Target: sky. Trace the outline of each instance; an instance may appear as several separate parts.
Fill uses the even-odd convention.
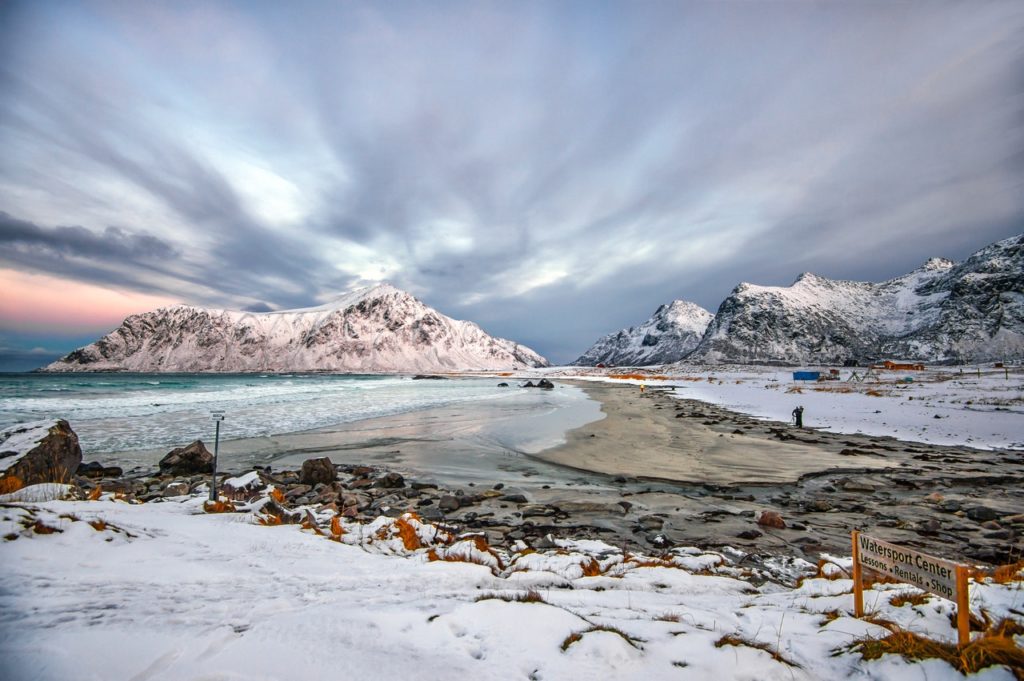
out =
[[[906,273],[934,255],[960,260],[993,241],[1024,232],[1024,3],[1006,2],[569,2],[71,2],[0,2],[0,370],[32,369],[107,333],[127,315],[177,303],[236,309],[285,309],[321,304],[354,287],[387,281],[452,317],[474,320],[490,333],[527,344],[557,364],[573,360],[601,335],[644,321],[665,301],[688,299],[713,311],[739,282],[788,286],[805,270],[833,278],[879,281]]]

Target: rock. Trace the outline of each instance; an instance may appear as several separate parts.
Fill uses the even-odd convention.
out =
[[[178,476],[186,476],[196,474],[209,474],[213,472],[213,454],[208,451],[201,440],[196,440],[185,447],[174,449],[159,461],[160,473]]]
[[[500,500],[512,503],[518,503],[520,504],[528,502],[527,498],[522,494],[506,494],[502,496],[501,495]]]
[[[1013,533],[1009,530],[1005,529],[996,530],[984,533],[984,537],[988,539],[1003,540],[1007,540],[1013,537]]]
[[[438,485],[434,483],[417,482],[413,482],[410,486],[411,488],[416,490],[437,489]]]
[[[509,384],[505,382],[501,382],[497,384],[497,387],[509,387]]]
[[[664,525],[664,519],[654,515],[647,515],[639,518],[638,523],[641,528],[646,531],[657,531],[662,529]]]
[[[505,485],[504,484],[499,482],[494,485],[492,489],[495,490],[499,490],[503,489]]]
[[[967,517],[977,522],[981,522],[998,519],[1000,515],[998,512],[991,508],[983,506],[975,506],[965,510]]]
[[[646,537],[648,543],[650,543],[654,548],[663,549],[671,548],[672,542],[666,538],[662,533]]]
[[[542,379],[537,383],[536,387],[544,389],[552,389],[555,387],[553,383],[546,379]]]
[[[392,472],[387,474],[378,480],[377,485],[379,488],[393,489],[401,488],[405,487],[404,477],[397,473]]]
[[[458,497],[451,495],[443,495],[438,502],[438,506],[439,510],[446,513],[456,511],[460,506],[460,502]]]
[[[623,514],[627,513],[633,506],[632,502],[624,501],[620,501],[616,504],[623,508]]]
[[[336,470],[331,460],[327,457],[318,457],[320,458],[308,459],[303,462],[300,475],[300,480],[303,484],[312,486],[318,483],[332,483],[336,478]]]
[[[526,388],[531,388],[536,387],[532,381],[527,381],[526,383],[521,386],[521,387]]]
[[[761,526],[779,529],[785,529],[787,525],[779,513],[771,511],[763,511],[757,521],[757,524]]]
[[[173,497],[187,495],[190,490],[189,483],[182,481],[173,481],[166,486],[162,492],[162,496],[167,497]]]
[[[937,519],[932,518],[919,522],[916,529],[917,533],[926,536],[932,536],[937,534],[942,527],[942,524]]]
[[[41,422],[13,426],[0,431],[0,481],[4,492],[13,491],[23,486],[50,482],[67,483],[78,469],[82,459],[82,453],[77,436],[65,419],[52,422]]]
[[[447,378],[443,376],[435,375],[431,375],[417,374],[412,377],[412,380],[447,380]]]
[[[739,538],[749,540],[756,539],[764,535],[762,533],[756,530],[751,529],[739,533],[737,536]]]
[[[804,509],[809,512],[826,512],[832,509],[832,505],[828,501],[819,499],[811,501],[805,504]]]
[[[944,499],[937,504],[940,511],[948,513],[954,513],[961,510],[961,502],[955,499]]]
[[[555,549],[559,548],[558,544],[552,539],[552,535],[548,534],[539,539],[533,544],[533,548],[538,549]]]
[[[94,461],[89,463],[83,463],[78,466],[76,473],[77,475],[89,478],[98,478],[103,476],[104,466],[98,462]]]

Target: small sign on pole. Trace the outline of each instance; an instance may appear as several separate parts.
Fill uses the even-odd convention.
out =
[[[217,502],[217,489],[216,482],[217,468],[219,449],[219,439],[220,423],[225,419],[225,412],[222,410],[215,410],[211,412],[211,419],[216,423],[215,438],[215,445],[213,465],[211,480],[209,501],[213,502]]]
[[[958,643],[965,646],[969,641],[968,568],[962,565],[865,535],[855,529],[852,533],[853,556],[854,608],[855,616],[859,618],[864,616],[862,572],[865,568],[876,573],[907,583],[956,603],[957,615]]]

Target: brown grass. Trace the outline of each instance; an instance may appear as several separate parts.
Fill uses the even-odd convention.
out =
[[[96,519],[88,523],[94,529],[101,532],[107,529],[107,524],[104,520],[100,519]]]
[[[925,592],[919,592],[907,591],[895,595],[889,599],[890,606],[901,607],[905,605],[924,605],[930,601],[930,595]]]
[[[407,520],[403,516],[395,520],[395,525],[399,533],[401,539],[406,550],[414,551],[422,547],[422,543],[419,536],[416,531],[415,527]]]
[[[280,516],[272,514],[268,514],[263,516],[259,516],[257,520],[260,525],[267,526],[277,526],[282,524],[283,520]]]
[[[794,387],[787,388],[786,393],[789,394],[803,394],[803,390],[799,387]]]
[[[776,661],[791,667],[800,668],[799,664],[789,660],[783,656],[773,647],[769,644],[761,642],[745,639],[735,634],[730,634],[724,636],[713,644],[717,648],[721,648],[727,645],[736,646],[743,646],[761,650],[767,653]]]
[[[203,506],[205,513],[224,513],[235,512],[236,508],[230,501],[225,502],[219,501],[206,501]]]
[[[587,563],[581,565],[583,573],[583,576],[588,577],[600,576],[602,572],[600,565],[596,559],[590,558]]]
[[[564,652],[573,644],[581,640],[584,635],[593,632],[607,632],[615,634],[621,637],[624,641],[637,650],[643,650],[639,644],[643,642],[643,639],[634,638],[618,628],[602,625],[594,625],[583,631],[571,633],[564,639],[561,645],[561,650]]]
[[[86,499],[90,501],[95,501],[99,500],[102,494],[102,486],[98,485],[92,490],[91,490]]]
[[[38,520],[31,526],[36,534],[46,535],[50,534],[64,532],[61,529],[49,526],[44,523],[40,520]]]
[[[269,496],[276,502],[280,504],[285,502],[285,495],[280,489],[274,488],[269,492]]]
[[[14,492],[23,488],[24,487],[24,483],[18,476],[10,475],[0,480],[0,494],[6,494]]]
[[[1016,581],[1024,581],[1024,560],[1019,560],[1015,562],[1000,566],[990,570],[979,568],[972,569],[970,576],[976,581],[980,582],[986,579],[990,579],[997,584],[1006,584]]]
[[[878,659],[886,654],[897,654],[909,661],[917,661],[929,659],[942,659],[964,675],[973,674],[991,665],[1001,665],[1009,668],[1018,680],[1024,681],[1024,649],[1014,641],[1014,636],[1024,635],[1024,626],[1014,620],[1004,619],[961,648],[953,644],[933,640],[899,628],[894,625],[888,627],[892,633],[881,639],[870,638],[855,643],[849,650],[860,653],[864,660]]]
[[[341,524],[340,517],[335,515],[331,520],[330,529],[331,534],[333,538],[339,539],[345,532],[345,531]]]
[[[547,603],[540,593],[532,589],[523,593],[509,594],[505,594],[491,593],[482,595],[475,599],[478,602],[488,600],[501,600],[507,602],[530,603]]]

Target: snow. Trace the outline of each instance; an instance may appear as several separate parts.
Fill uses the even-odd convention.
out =
[[[54,421],[37,421],[12,426],[0,431],[0,473],[6,471],[25,456],[49,434],[49,429],[54,425]]]
[[[640,366],[679,360],[696,347],[714,317],[711,313],[694,303],[682,300],[676,300],[658,308],[652,317],[638,326],[624,329],[601,338],[572,364],[595,365],[599,363],[614,365],[632,364]]]
[[[483,550],[472,536],[448,542],[446,532],[405,516],[425,546],[409,550],[397,536],[399,521],[383,517],[364,527],[344,523],[340,542],[323,523],[316,531],[295,525],[260,526],[256,513],[204,514],[200,497],[131,506],[105,495],[101,500],[7,505],[0,511],[0,620],[0,649],[5,679],[336,679],[480,678],[499,679],[831,679],[840,678],[949,680],[963,678],[943,662],[910,663],[891,656],[866,662],[848,648],[857,637],[886,635],[884,628],[852,617],[851,581],[808,577],[800,583],[738,567],[721,555],[683,548],[662,556],[625,556],[601,541],[563,542],[557,549],[512,555]],[[866,591],[866,604],[875,615],[940,640],[955,640],[948,603],[933,597],[922,605],[895,607],[888,600],[907,586],[878,585]],[[1017,584],[972,583],[972,610],[997,619],[1019,611],[1024,594]],[[494,558],[490,565],[429,558],[442,544],[465,559]],[[754,647],[722,643],[728,635],[778,651],[785,663]],[[973,678],[989,681],[1013,679],[1007,669],[989,668]],[[585,560],[599,565],[590,577],[578,572]],[[515,602],[530,590],[538,602]]]

